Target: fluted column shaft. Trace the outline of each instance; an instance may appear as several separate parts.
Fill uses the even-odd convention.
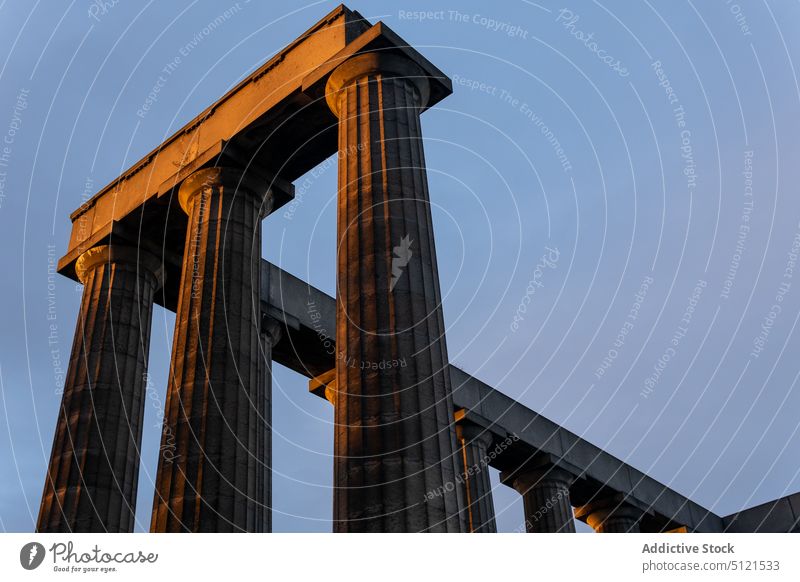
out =
[[[337,352],[335,413],[334,530],[342,532],[464,531],[462,488],[455,486],[458,462],[450,382],[430,206],[420,126],[420,112],[428,100],[428,81],[417,66],[402,57],[369,53],[349,59],[334,72],[328,82],[326,99],[339,118],[337,317]],[[426,503],[429,492],[441,493]]]
[[[256,531],[260,528],[258,506],[264,492],[256,490],[263,461],[256,456],[265,452],[254,420],[263,389],[259,377],[259,356],[261,220],[273,204],[266,185],[245,180],[238,170],[215,167],[194,172],[181,186],[178,199],[189,218],[177,312],[169,383],[152,518],[151,531],[174,531],[211,532]]]
[[[467,531],[477,533],[496,533],[497,530],[488,462],[488,451],[493,441],[491,433],[484,429],[467,422],[457,425],[457,435],[461,451],[460,459],[465,497]]]
[[[513,480],[513,486],[523,497],[526,533],[572,533],[576,531],[572,506],[571,507],[569,488],[573,479],[571,474],[555,466],[548,466],[521,471]]]
[[[255,532],[272,532],[272,526],[272,369],[273,365],[272,354],[273,348],[282,336],[282,328],[278,322],[270,318],[263,317],[262,321],[259,366],[259,392],[257,396],[257,405],[251,408],[251,426],[255,426],[257,432],[255,436],[257,442],[256,455],[258,469],[256,485],[257,503],[256,509],[257,513]]]
[[[160,262],[155,256],[135,248],[114,245],[95,247],[82,254],[76,264],[76,271],[84,287],[80,310],[37,525],[38,532],[131,532],[134,528],[148,354],[154,293],[160,284],[163,273]]]

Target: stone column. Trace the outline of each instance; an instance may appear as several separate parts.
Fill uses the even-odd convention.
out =
[[[263,461],[256,456],[265,452],[253,421],[263,390],[259,377],[261,220],[271,208],[272,196],[267,184],[244,179],[240,170],[215,167],[196,171],[179,188],[179,202],[189,218],[175,328],[170,375],[151,526],[156,532],[220,532],[257,531],[261,526],[257,508],[265,493],[256,490]]]
[[[84,289],[37,525],[38,532],[132,532],[134,528],[136,499],[146,384],[146,374],[154,293],[164,280],[161,261],[145,251],[132,247],[115,245],[94,247],[80,256],[76,264],[76,271]]]
[[[467,531],[475,533],[497,533],[491,483],[488,463],[488,451],[493,442],[492,433],[481,427],[466,420],[457,425],[457,437],[461,450],[460,455],[466,511]]]
[[[523,497],[526,533],[572,533],[576,531],[569,489],[574,477],[566,471],[553,465],[546,466],[524,469],[515,472],[509,477],[505,475],[501,477],[505,482],[509,482]]]
[[[388,54],[368,53],[353,57],[335,69],[326,87],[327,102],[339,119],[337,315],[337,355],[334,454],[334,530],[340,532],[458,532],[464,530],[462,488],[454,487],[458,466],[453,410],[436,256],[419,116],[428,99],[429,83],[421,69],[408,58]],[[426,502],[430,492],[439,494]]]
[[[272,364],[272,350],[282,336],[282,327],[276,320],[266,317],[262,317],[261,331],[260,364],[259,372],[260,378],[257,405],[251,408],[251,426],[255,426],[257,443],[256,456],[258,467],[256,486],[256,493],[260,492],[260,497],[257,505],[256,532],[272,532],[272,526]]]
[[[640,520],[643,514],[641,510],[626,502],[619,495],[594,501],[576,510],[576,516],[584,520],[598,533],[640,533]]]

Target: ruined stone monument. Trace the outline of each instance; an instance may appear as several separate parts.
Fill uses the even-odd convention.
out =
[[[338,532],[496,532],[489,467],[501,470],[502,482],[522,494],[528,532],[574,532],[576,516],[599,531],[790,531],[798,529],[799,494],[723,519],[448,363],[420,116],[452,92],[450,78],[382,23],[373,24],[341,5],[75,211],[69,246],[58,267],[61,274],[83,284],[84,292],[37,525],[39,532],[131,532],[134,526],[151,319],[154,303],[177,313],[171,361],[167,395],[150,529],[154,532],[271,532],[271,369],[274,360],[309,378],[309,390],[331,402],[335,409],[333,527]],[[260,258],[262,220],[293,199],[293,181],[338,152],[337,297],[333,299]],[[320,327],[335,331],[335,350],[317,333]]]

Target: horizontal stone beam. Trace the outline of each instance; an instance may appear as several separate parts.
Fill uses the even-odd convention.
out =
[[[685,525],[690,531],[717,532],[724,530],[722,519],[718,516],[585,440],[456,367],[450,365],[455,410],[465,409],[460,414],[491,431],[497,441],[513,436],[514,444],[490,462],[492,466],[503,471],[511,470],[543,455],[578,478],[574,486],[573,504],[587,503],[597,494],[622,493],[628,503],[643,509],[652,529],[667,531]],[[336,366],[335,335],[336,309],[335,299],[267,261],[262,261],[262,309],[267,316],[280,321],[286,330],[285,338],[276,346],[273,356],[276,361],[310,378],[321,376]],[[324,391],[316,391],[318,395],[324,397]]]
[[[278,321],[284,328],[283,338],[273,349],[273,359],[283,365],[309,378],[319,376],[335,367],[335,332],[336,310],[335,300],[325,293],[265,260],[261,262],[261,308],[264,316]]]
[[[509,471],[542,457],[578,477],[571,491],[572,503],[582,505],[598,497],[615,492],[623,494],[627,502],[643,510],[651,524],[650,529],[666,531],[684,525],[693,531],[708,532],[723,531],[720,517],[624,462],[465,372],[451,365],[451,373],[455,406],[467,409],[475,421],[482,422],[500,437],[513,434],[520,441],[491,464],[502,471]]]
[[[800,492],[744,510],[723,518],[724,527],[725,531],[740,533],[765,532],[776,533],[800,533]]]

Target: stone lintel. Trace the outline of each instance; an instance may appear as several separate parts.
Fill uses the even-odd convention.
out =
[[[581,470],[563,459],[547,453],[534,453],[526,461],[515,468],[507,469],[500,472],[500,482],[509,487],[514,488],[514,482],[521,476],[530,472],[540,472],[545,478],[548,471],[553,470],[569,474],[571,481],[574,482],[581,478],[582,474]]]
[[[458,408],[454,414],[454,419],[457,424],[466,423],[470,423],[489,431],[496,437],[503,439],[508,437],[510,435],[503,428],[495,423],[475,412],[466,408]]]
[[[68,251],[58,262],[58,273],[77,281],[75,262],[81,254],[92,247],[104,244],[122,244],[144,248],[162,258],[168,271],[179,270],[182,258],[182,245],[168,236],[171,231],[178,232],[185,229],[186,219],[182,216],[177,196],[178,188],[184,180],[200,169],[221,165],[239,167],[247,166],[246,156],[220,142],[177,171],[171,178],[155,188],[151,197],[145,200],[129,214],[112,218],[109,222],[99,216],[103,206],[88,208],[85,214],[79,214],[73,220],[73,234]],[[250,166],[244,171],[248,179],[268,184],[274,201],[272,212],[294,199],[294,187],[292,183],[277,176],[271,171]],[[91,233],[74,245],[76,230],[91,229]],[[108,195],[119,201],[119,195],[127,196],[124,189]],[[167,303],[165,307],[174,311],[174,306]],[[143,196],[131,194],[131,196],[141,200]],[[159,232],[155,237],[151,231]],[[176,285],[179,279],[173,279]]]

